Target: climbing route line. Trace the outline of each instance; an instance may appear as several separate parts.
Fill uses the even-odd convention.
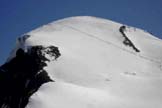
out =
[[[97,36],[94,35],[83,31],[78,29],[78,28],[67,25],[64,25],[64,26],[69,28],[73,30],[81,33],[86,35],[87,36],[95,39],[105,43],[109,45],[113,46],[121,50],[129,53],[137,56],[148,61],[158,64],[160,67],[161,65],[161,61],[155,60],[156,59],[151,59],[151,58],[144,55],[141,55],[139,52],[137,55],[137,53],[126,49],[117,45],[116,45],[113,43],[109,41],[105,40],[102,39],[97,37]]]

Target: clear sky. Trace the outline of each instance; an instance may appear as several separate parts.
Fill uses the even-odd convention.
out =
[[[162,0],[0,0],[0,65],[5,62],[5,60],[9,54],[12,48],[14,47],[16,38],[29,31],[38,27],[42,25],[58,19],[73,16],[83,16],[81,15],[95,16],[105,18],[125,24],[136,27],[141,28],[148,31],[152,33],[156,36],[160,38],[162,38]]]

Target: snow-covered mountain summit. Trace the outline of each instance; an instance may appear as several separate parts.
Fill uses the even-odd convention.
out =
[[[39,85],[35,91],[28,97],[29,101],[27,104],[26,108],[162,108],[162,91],[161,93],[162,86],[162,41],[150,34],[140,29],[135,28],[104,19],[86,16],[81,16],[79,17],[73,17],[67,18],[50,23],[28,33],[21,37],[17,41],[16,46],[8,60],[9,62],[16,57],[19,50],[22,49],[24,53],[30,56],[31,49],[41,47],[40,51],[35,51],[37,56],[41,55],[40,62],[45,62],[42,68],[36,71],[38,73],[45,72],[47,77],[44,82]],[[0,71],[5,71],[8,69],[3,67]],[[37,79],[36,82],[40,82]]]

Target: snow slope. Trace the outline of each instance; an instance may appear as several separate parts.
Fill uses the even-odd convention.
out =
[[[124,25],[115,22],[104,19],[94,17],[84,16],[79,17],[72,17],[59,20],[43,26],[26,34],[27,38],[20,38],[13,53],[11,57],[13,57],[16,49],[21,48],[25,50],[27,46],[33,46],[40,45],[47,46],[52,45],[58,47],[61,55],[56,61],[47,62],[48,65],[44,68],[55,82],[46,83],[42,85],[38,91],[31,97],[28,104],[26,108],[162,108],[162,60],[162,42],[161,40],[142,30],[135,28],[127,26],[124,32],[125,34],[131,41],[141,52],[137,52],[130,46],[123,44],[124,38],[119,29]]]

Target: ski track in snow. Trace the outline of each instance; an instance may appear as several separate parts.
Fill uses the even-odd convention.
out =
[[[113,43],[109,41],[104,41],[106,40],[101,39],[94,35],[88,33],[80,30],[77,28],[67,25],[62,25],[65,26],[79,32],[85,34],[85,35],[98,40],[105,43],[109,45],[113,45],[112,46],[117,48],[122,51],[125,51],[129,53],[139,57],[146,60],[157,64],[161,66],[161,61],[153,59],[151,59],[151,58],[144,55],[139,54],[134,52],[135,51],[131,51],[117,45],[116,45]]]

